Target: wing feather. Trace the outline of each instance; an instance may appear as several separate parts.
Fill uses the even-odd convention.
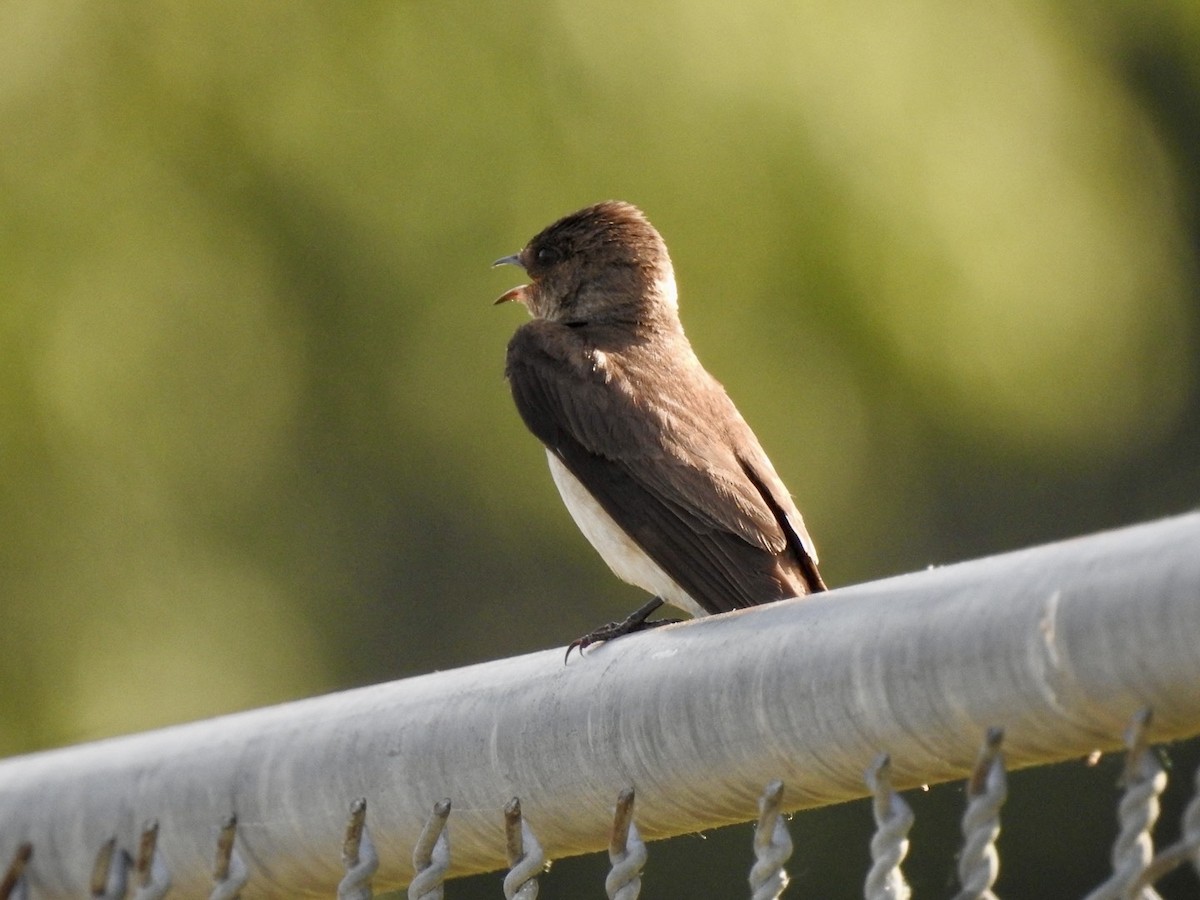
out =
[[[578,329],[536,319],[520,327],[510,343],[506,371],[517,408],[530,430],[557,456],[622,528],[705,609],[714,613],[823,589],[803,521],[755,438],[718,383],[696,363],[690,372],[674,371],[670,354],[623,352],[619,358],[595,352]],[[656,402],[647,405],[633,385],[645,382],[646,367],[655,367]],[[734,445],[750,449],[749,458],[738,457]]]

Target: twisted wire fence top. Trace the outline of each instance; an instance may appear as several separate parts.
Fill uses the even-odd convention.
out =
[[[379,859],[366,822],[367,803],[365,798],[360,798],[352,802],[342,846],[342,862],[346,872],[337,889],[338,900],[370,900],[373,894],[371,879],[379,865]]]
[[[513,798],[504,808],[506,847],[506,854],[510,868],[503,882],[505,897],[509,900],[535,900],[539,893],[538,877],[545,864],[545,855],[531,828],[523,815],[519,798]]]
[[[891,759],[887,753],[878,755],[863,777],[873,794],[873,813],[877,829],[869,844],[872,862],[864,887],[864,896],[869,900],[908,900],[912,893],[899,867],[909,851],[908,835],[915,819],[912,809],[891,786]]]
[[[768,784],[759,800],[759,814],[754,836],[753,846],[756,859],[751,871],[749,879],[752,900],[771,900],[781,895],[790,881],[784,866],[793,852],[793,844],[782,812],[784,789],[784,783],[777,779]]]
[[[27,893],[27,882],[25,878],[25,870],[33,856],[33,846],[28,842],[23,842],[17,846],[10,863],[3,877],[0,881],[0,900],[25,900]]]
[[[648,854],[634,820],[635,792],[633,788],[623,789],[617,799],[608,851],[611,868],[605,882],[605,889],[609,900],[637,900],[641,889],[641,873],[647,861]]]
[[[962,821],[964,844],[959,856],[958,873],[961,889],[954,900],[996,900],[992,889],[999,872],[999,855],[994,844],[1000,832],[999,813],[1007,795],[1007,782],[1002,751],[1003,728],[993,727],[988,730],[967,784],[968,803]]]
[[[158,850],[159,823],[154,819],[145,824],[138,846],[138,851],[134,865],[135,879],[134,900],[159,900],[166,896],[172,885],[170,874],[162,855]]]
[[[249,870],[236,845],[237,839],[238,817],[234,815],[227,818],[218,833],[217,845],[212,874],[213,887],[209,895],[209,900],[236,900],[249,880]]]
[[[408,900],[441,900],[444,893],[443,888],[450,861],[450,852],[448,822],[452,807],[451,798],[444,798],[436,803],[418,838],[412,854],[414,876],[408,887]]]

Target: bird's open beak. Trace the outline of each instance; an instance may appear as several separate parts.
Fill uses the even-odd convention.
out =
[[[506,292],[494,301],[494,306],[507,302],[514,301],[525,303],[527,298],[526,293],[530,285],[520,285]],[[492,265],[493,268],[503,265],[514,265],[524,269],[519,253],[497,259]]]

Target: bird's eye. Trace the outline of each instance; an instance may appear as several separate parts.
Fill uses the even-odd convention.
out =
[[[548,266],[553,264],[559,260],[560,254],[558,250],[552,247],[547,246],[539,249],[536,255],[536,259],[539,264],[543,266]]]

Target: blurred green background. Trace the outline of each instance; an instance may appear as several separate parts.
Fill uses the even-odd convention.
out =
[[[799,501],[834,586],[1181,512],[1200,497],[1200,6],[1192,0],[983,4],[749,3],[93,3],[16,0],[0,5],[0,493],[0,754],[31,751],[562,644],[643,599],[611,576],[570,522],[501,377],[506,340],[524,314],[489,305],[520,273],[487,268],[560,214],[610,196],[639,203],[666,237],[677,268],[685,324],[698,353],[739,404]],[[796,877],[812,891],[850,896],[866,868],[867,805],[798,816]],[[749,830],[659,844],[657,897],[740,894],[749,862]],[[1092,841],[1055,858],[1064,890],[1080,893],[1103,877],[1113,826],[1111,777],[1089,769]],[[1021,776],[1043,803],[1028,813],[1059,834],[1081,815],[1075,768]],[[1045,885],[1045,832],[1022,841],[1009,830],[1005,896],[1049,896],[1022,883]],[[562,897],[580,875],[598,897],[603,859],[560,863],[545,890]],[[951,893],[949,852],[916,873],[933,892]],[[955,843],[958,788],[914,800],[945,807],[944,836]]]

